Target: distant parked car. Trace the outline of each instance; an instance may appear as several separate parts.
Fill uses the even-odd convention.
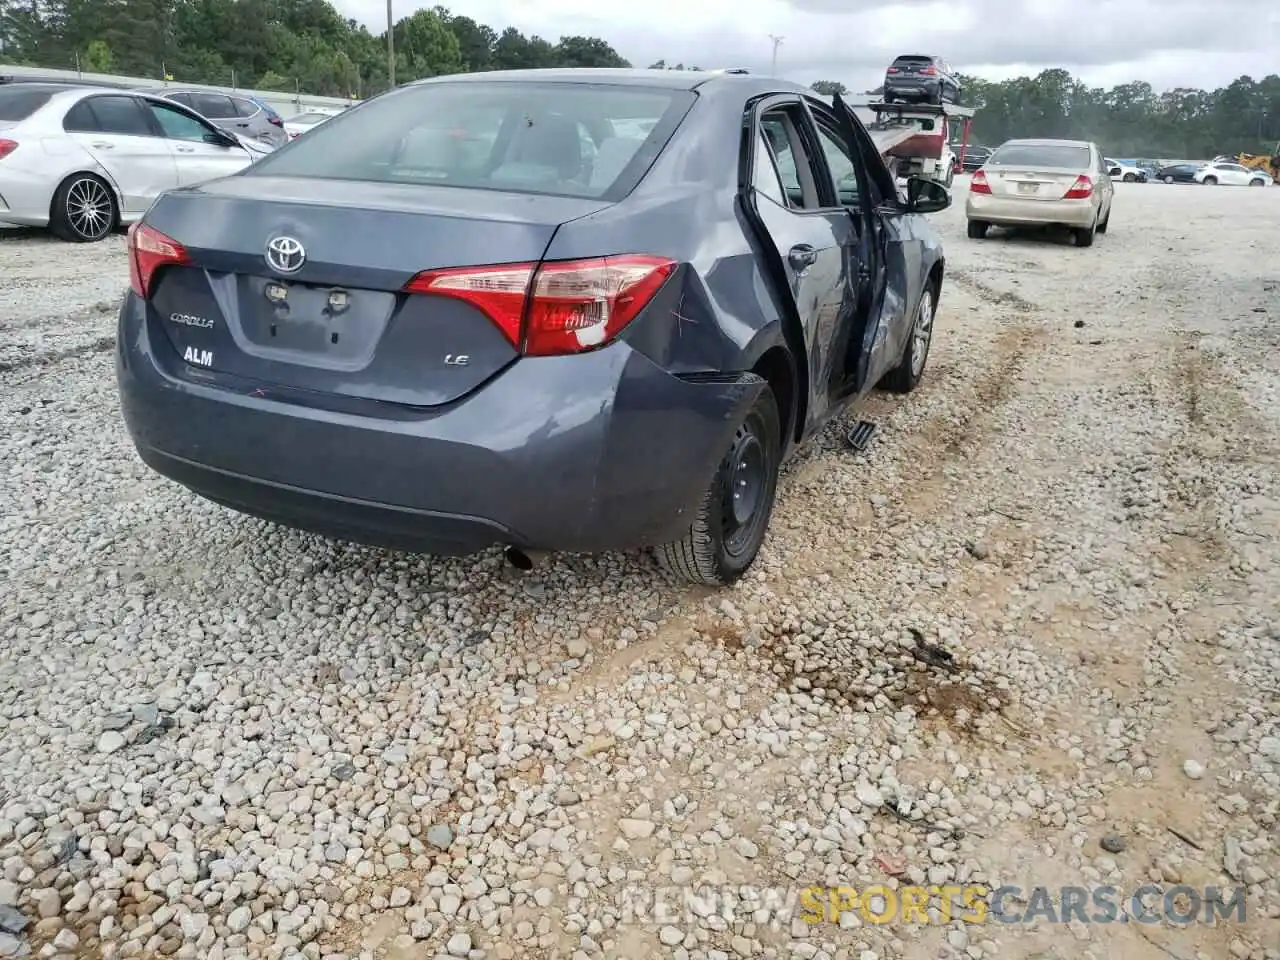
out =
[[[192,109],[222,129],[268,143],[273,147],[279,147],[288,141],[283,119],[271,108],[254,97],[229,94],[211,90],[166,88],[152,91],[158,95]]]
[[[982,239],[992,225],[1012,227],[1061,225],[1072,229],[1077,246],[1091,246],[1096,233],[1108,232],[1114,189],[1101,153],[1092,142],[1071,140],[1026,139],[1008,141],[995,150],[983,168],[972,174],[966,208],[969,238]]]
[[[707,585],[731,584],[751,566],[767,533],[783,459],[877,386],[908,394],[923,378],[945,271],[941,237],[929,218],[951,204],[944,186],[914,177],[900,194],[866,127],[837,96],[830,104],[798,84],[775,78],[693,72],[565,69],[445,76],[403,85],[325,123],[234,179],[165,193],[130,232],[131,286],[120,311],[116,371],[123,416],[140,457],[155,470],[232,509],[324,535],[428,553],[470,553],[499,543],[518,567],[536,550],[596,551],[650,547],[676,576]],[[647,138],[618,135],[617,121],[650,120]],[[595,142],[594,163],[580,140],[584,127]],[[492,146],[481,153],[467,144],[483,135]]]
[[[330,111],[318,109],[312,109],[289,118],[284,121],[284,127],[289,139],[294,139],[336,115],[341,111]]]
[[[1148,178],[1147,172],[1136,164],[1125,161],[1104,158],[1104,163],[1107,168],[1110,177],[1126,182],[1147,182]]]
[[[182,104],[134,91],[63,84],[20,84],[0,86],[0,222],[48,228],[62,239],[79,243],[103,240],[119,225],[136,221],[163,190],[193,185],[239,172],[271,150],[219,129]]]
[[[947,62],[940,57],[928,55],[904,55],[896,58],[887,69],[882,96],[885,102],[922,102],[940,105],[945,102],[959,104],[962,92],[962,86],[956,73]]]
[[[1205,185],[1229,185],[1268,186],[1273,181],[1269,174],[1261,170],[1247,168],[1240,164],[1232,162],[1216,162],[1204,166],[1195,172],[1193,176],[1196,181]]]
[[[1156,179],[1168,184],[1177,183],[1197,183],[1195,175],[1203,165],[1198,163],[1185,162],[1167,165],[1158,169],[1155,175]]]
[[[963,153],[962,166],[963,170],[971,172],[981,167],[991,155],[992,148],[972,144],[966,146]]]

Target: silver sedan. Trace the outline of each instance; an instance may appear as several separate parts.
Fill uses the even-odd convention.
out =
[[[235,174],[271,149],[219,130],[188,108],[161,98],[123,89],[26,82],[0,85],[0,222],[46,228],[71,243],[103,240],[118,227],[136,221],[163,191]]]

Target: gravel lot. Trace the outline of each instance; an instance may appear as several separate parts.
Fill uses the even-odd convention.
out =
[[[882,428],[866,453],[849,453],[835,428],[788,469],[770,541],[753,575],[721,594],[672,586],[644,556],[556,557],[530,575],[508,570],[498,554],[443,562],[330,543],[232,514],[146,471],[118,419],[111,362],[115,303],[128,278],[122,239],[76,248],[17,231],[0,237],[0,576],[0,957],[365,958],[984,958],[1102,960],[1280,959],[1280,272],[1275,261],[1280,192],[1119,184],[1110,232],[1088,250],[1054,238],[964,239],[963,186],[943,216],[950,266],[926,385],[907,401],[875,396],[864,412]],[[1245,922],[985,925],[938,922],[807,924],[742,889],[885,884],[1020,886],[1113,885],[1126,895],[1144,885],[1246,887]],[[711,909],[655,911],[644,893],[679,886],[720,892]]]

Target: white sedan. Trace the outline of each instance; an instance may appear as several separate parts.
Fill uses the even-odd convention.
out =
[[[70,242],[94,242],[108,237],[118,226],[137,221],[161,192],[234,174],[270,151],[218,129],[187,107],[148,94],[109,87],[80,88],[72,84],[23,82],[0,85],[0,222],[47,228],[57,236]]]
[[[284,128],[290,141],[294,139],[336,115],[338,111],[331,112],[323,109],[312,109],[292,117],[284,121]]]
[[[1271,177],[1263,171],[1247,168],[1237,163],[1229,162],[1216,162],[1205,165],[1194,174],[1195,181],[1207,185],[1232,185],[1267,186],[1271,184]]]

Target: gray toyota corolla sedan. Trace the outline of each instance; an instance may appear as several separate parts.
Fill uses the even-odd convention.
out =
[[[746,75],[667,71],[551,70],[452,76],[412,83],[363,102],[234,176],[165,193],[130,231],[131,287],[119,316],[117,374],[124,418],[141,458],[159,473],[235,510],[332,537],[424,553],[463,554],[502,544],[517,564],[533,551],[587,552],[652,547],[668,568],[695,582],[726,585],[748,569],[765,537],[782,460],[837,413],[878,385],[904,393],[920,382],[944,268],[939,237],[925,216],[951,202],[942,186],[914,179],[900,195],[868,132],[838,98],[830,104],[796,84]]]

